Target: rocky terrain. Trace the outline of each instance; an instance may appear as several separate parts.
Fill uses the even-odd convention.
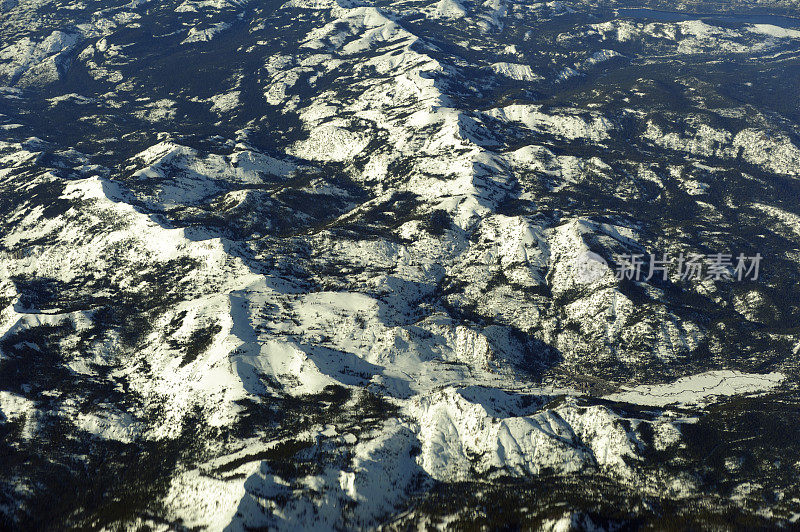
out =
[[[791,0],[629,4],[625,1],[408,0],[162,1],[2,0],[0,16],[0,529],[319,529],[496,528],[558,530],[793,528],[800,523],[800,320],[800,17],[800,5]],[[760,275],[737,280],[731,267],[722,276],[625,278],[621,256],[762,255]],[[588,278],[581,260],[597,257]]]

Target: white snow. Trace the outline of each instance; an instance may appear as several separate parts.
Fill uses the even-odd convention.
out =
[[[710,401],[715,397],[723,397],[768,391],[778,386],[785,380],[785,376],[779,373],[759,374],[750,374],[729,370],[720,370],[684,377],[672,383],[656,385],[646,385],[629,388],[622,387],[624,391],[605,396],[606,399],[650,406],[685,405],[699,404]]]
[[[554,410],[545,410],[526,416],[493,417],[481,403],[472,403],[454,389],[449,388],[416,399],[408,409],[418,420],[422,452],[418,460],[421,466],[435,479],[449,481],[463,480],[473,475],[491,474],[534,475],[545,469],[568,473],[580,471],[597,466],[618,475],[629,475],[629,468],[623,457],[635,457],[637,448],[618,417],[603,407],[598,406],[581,410],[571,401]]]
[[[439,0],[435,5],[434,16],[447,19],[457,19],[465,17],[467,12],[463,5],[456,0]]]
[[[220,33],[230,28],[231,27],[230,23],[224,22],[220,22],[207,28],[201,29],[194,27],[189,30],[188,35],[181,43],[185,44],[201,42],[207,42],[212,40]]]
[[[521,64],[503,62],[499,62],[491,65],[492,70],[501,75],[517,81],[535,81],[542,80],[543,77],[534,73],[530,66]]]
[[[79,34],[60,31],[54,31],[39,43],[27,37],[21,39],[0,49],[0,83],[8,84],[12,83],[22,87],[48,84],[60,78],[58,68],[62,61],[63,55],[77,45],[81,38]]]
[[[240,91],[232,91],[227,93],[216,95],[210,98],[212,105],[211,110],[220,113],[226,113],[235,110],[238,106],[241,93]]]
[[[544,113],[541,106],[528,104],[516,104],[490,110],[487,115],[503,120],[521,123],[532,130],[569,139],[583,139],[598,141],[608,138],[609,132],[614,127],[609,120],[601,116],[591,116],[587,118],[564,111],[557,114]]]
[[[781,39],[800,39],[800,30],[793,30],[769,24],[754,24],[747,27],[748,31]]]
[[[364,134],[333,125],[324,125],[311,129],[309,138],[299,142],[288,152],[297,157],[315,160],[344,161],[352,158],[360,153],[370,143],[370,138]]]

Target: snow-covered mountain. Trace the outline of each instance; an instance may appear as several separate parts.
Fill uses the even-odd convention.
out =
[[[800,8],[795,1],[737,1],[732,12],[706,2],[628,4],[622,1],[406,0],[167,1],[4,0],[0,6],[0,525],[10,529],[391,529],[428,528],[595,529],[740,529],[790,527],[800,524],[800,364],[800,99]],[[621,255],[721,255],[763,256],[759,277],[620,278]]]

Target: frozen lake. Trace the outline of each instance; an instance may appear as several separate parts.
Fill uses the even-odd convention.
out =
[[[751,24],[769,24],[787,28],[800,28],[800,18],[794,18],[785,16],[771,15],[743,14],[744,15],[729,14],[725,15],[717,14],[685,13],[655,10],[644,8],[626,8],[617,10],[618,17],[644,19],[663,22],[677,22],[702,19],[712,22]]]

